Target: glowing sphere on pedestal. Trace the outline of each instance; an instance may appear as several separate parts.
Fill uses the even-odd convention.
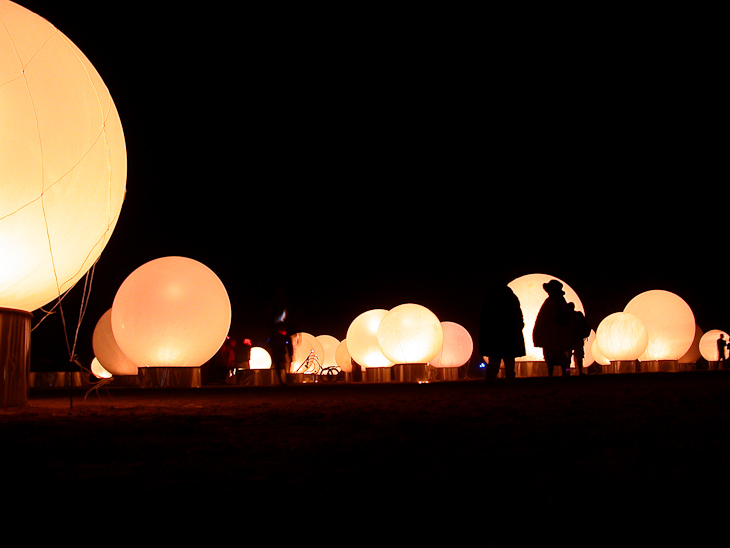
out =
[[[566,301],[574,303],[576,312],[586,313],[578,296],[573,289],[562,280],[550,275],[536,273],[522,276],[512,281],[508,285],[518,298],[523,315],[524,327],[523,332],[526,354],[515,359],[519,361],[540,361],[544,359],[542,349],[534,346],[532,336],[536,319],[540,309],[548,296],[542,285],[554,279],[562,283]]]
[[[102,79],[86,57],[70,40],[43,18],[11,2],[0,0],[0,307],[32,311],[50,302],[69,289],[92,267],[106,245],[117,222],[124,197],[126,181],[126,150],[122,128],[116,108]]]
[[[676,294],[663,290],[652,290],[640,294],[633,298],[625,307],[624,311],[637,317],[642,321],[648,332],[648,343],[646,351],[640,356],[641,361],[678,360],[691,348],[694,338],[696,326],[694,315],[688,304]]]
[[[704,334],[700,340],[699,350],[704,359],[710,362],[715,362],[719,360],[719,353],[717,345],[717,342],[721,335],[722,335],[726,344],[730,342],[730,337],[726,332],[717,329],[713,330],[710,330]],[[727,358],[728,352],[726,351],[725,357]]]
[[[336,362],[339,368],[343,371],[347,373],[352,373],[352,358],[348,350],[347,341],[343,340],[336,349],[335,356]]]
[[[293,353],[291,363],[290,373],[315,373],[322,364],[324,357],[324,349],[320,341],[314,336],[308,333],[300,332],[292,336]]]
[[[130,375],[137,375],[138,371],[138,366],[127,357],[119,347],[113,333],[111,320],[112,310],[110,309],[101,316],[94,330],[92,337],[92,345],[95,357],[103,368],[113,375],[123,376]]]
[[[648,343],[648,332],[642,321],[630,313],[618,312],[605,317],[599,325],[596,332],[596,341],[602,355],[611,361],[630,361],[637,360],[646,350]]]
[[[397,306],[388,312],[383,318],[379,326],[377,336],[378,345],[385,356],[394,363],[403,364],[428,363],[440,352],[443,346],[444,335],[441,323],[435,314],[425,307],[417,304],[408,303]]]
[[[446,321],[441,323],[443,330],[443,343],[441,351],[429,362],[433,367],[446,368],[462,366],[468,362],[472,355],[473,351],[473,341],[469,332],[462,326],[453,322]]]
[[[389,311],[382,309],[374,309],[365,312],[356,317],[348,328],[346,337],[347,343],[347,349],[354,361],[362,367],[368,368],[389,367],[394,364],[383,353],[378,345],[377,335],[381,321]]]
[[[200,262],[184,257],[164,257],[149,262],[139,267],[127,277],[118,290],[112,306],[112,330],[120,349],[138,366],[175,367],[196,367],[202,365],[216,354],[223,344],[229,331],[231,319],[231,306],[227,292],[222,282],[212,270]]]
[[[250,349],[249,368],[253,370],[266,369],[270,369],[272,365],[272,360],[268,351],[260,347],[253,347]]]
[[[315,338],[320,342],[323,349],[324,355],[321,364],[323,368],[337,368],[338,364],[336,360],[336,351],[341,342],[336,337],[329,335],[320,335]]]

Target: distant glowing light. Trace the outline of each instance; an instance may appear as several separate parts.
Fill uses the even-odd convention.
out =
[[[445,321],[441,323],[443,330],[443,343],[441,351],[429,362],[433,367],[444,368],[459,367],[464,365],[468,362],[472,355],[474,347],[472,338],[469,332],[464,327],[459,324],[454,322]]]
[[[272,359],[268,351],[260,347],[251,347],[250,352],[249,365],[250,369],[255,370],[270,369],[272,366]]]
[[[730,343],[730,336],[726,332],[716,329],[708,331],[701,337],[699,347],[700,352],[703,358],[709,362],[715,362],[719,361],[719,352],[717,343],[721,336],[726,344]],[[725,355],[725,359],[729,356],[726,348]]]

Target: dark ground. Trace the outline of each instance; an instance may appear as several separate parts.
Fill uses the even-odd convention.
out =
[[[2,518],[12,525],[15,515],[53,516],[61,536],[101,525],[103,543],[124,533],[138,534],[145,523],[162,538],[196,536],[204,530],[207,544],[218,545],[212,531],[233,532],[250,541],[252,532],[265,532],[290,544],[309,539],[318,544],[349,544],[367,538],[417,543],[420,538],[451,544],[508,545],[501,542],[511,538],[515,545],[532,545],[536,541],[593,545],[617,541],[626,545],[654,545],[661,538],[677,541],[688,533],[694,545],[707,545],[701,537],[726,530],[726,501],[730,485],[727,458],[730,447],[730,371],[703,371],[690,373],[605,375],[565,379],[533,378],[487,385],[479,380],[424,384],[326,384],[279,387],[224,387],[182,390],[103,389],[95,392],[33,391],[27,408],[0,410],[4,499],[13,503]]]

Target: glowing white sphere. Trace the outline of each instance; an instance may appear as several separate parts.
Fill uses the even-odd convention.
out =
[[[272,358],[266,349],[259,347],[253,347],[250,349],[249,368],[253,370],[266,369],[270,369],[272,365]]]
[[[544,359],[542,349],[534,346],[532,336],[536,319],[540,309],[548,296],[542,285],[554,279],[562,283],[566,301],[574,303],[576,312],[586,313],[578,296],[570,286],[557,277],[538,273],[522,276],[512,281],[508,285],[519,299],[525,325],[523,331],[526,352],[525,356],[517,357],[516,361],[539,361]]]
[[[354,361],[362,367],[368,368],[389,367],[394,364],[383,353],[378,344],[377,336],[380,323],[389,310],[374,309],[365,312],[356,317],[348,328],[346,337],[347,343],[347,349]]]
[[[103,367],[96,357],[92,361],[90,367],[91,373],[96,377],[100,379],[107,379],[112,378],[113,375]]]
[[[591,354],[595,362],[601,365],[607,366],[611,364],[611,361],[603,355],[597,343],[597,339],[594,339],[590,346],[591,350]]]
[[[125,355],[117,343],[112,330],[112,321],[111,323],[112,310],[110,309],[102,315],[95,327],[92,337],[92,347],[96,358],[104,369],[114,375],[122,376],[131,375],[137,375],[138,371],[138,366]]]
[[[696,325],[694,315],[688,304],[681,298],[675,294],[664,290],[651,290],[635,296],[626,306],[624,311],[637,317],[642,321],[648,332],[648,343],[647,348],[640,358],[643,361],[666,360],[678,360],[691,348],[694,338]]]
[[[722,334],[726,343],[730,344],[730,336],[725,331],[714,329],[714,330],[710,330],[703,335],[700,340],[699,349],[702,356],[706,361],[714,362],[719,360],[719,354],[717,346],[717,341]],[[728,355],[728,353],[726,349],[726,359]]]
[[[335,353],[335,357],[338,367],[343,371],[347,373],[352,372],[352,358],[349,352],[346,339],[344,339],[338,346]]]
[[[443,344],[443,328],[437,316],[427,308],[421,305],[410,303],[406,303],[395,307],[384,316],[379,326],[377,336],[378,345],[385,356],[392,362],[401,364],[428,363],[441,351]]]
[[[112,330],[120,349],[134,362],[141,366],[176,367],[194,367],[201,366],[216,354],[223,344],[229,331],[231,319],[231,306],[227,292],[222,282],[212,270],[200,262],[188,258],[175,256],[156,259],[139,267],[128,276],[117,291],[112,308]]]
[[[339,367],[336,358],[336,351],[341,342],[336,337],[329,335],[320,335],[316,337],[322,346],[324,354],[324,356],[321,364],[323,368],[335,368]]]
[[[2,0],[0,4],[0,192],[0,307],[32,311],[50,302],[72,287],[96,262],[115,228],[124,198],[126,182],[126,150],[122,128],[116,108],[102,79],[86,57],[69,39],[41,17],[14,3]]]
[[[457,323],[448,321],[441,322],[443,333],[443,343],[441,351],[429,362],[434,367],[445,368],[462,366],[468,362],[472,355],[474,347],[472,338],[470,334],[464,327]]]
[[[305,332],[294,333],[292,337],[293,352],[290,371],[292,373],[315,373],[322,364],[324,357],[324,349],[321,342],[314,336]]]
[[[596,340],[602,355],[611,361],[630,361],[637,360],[646,350],[648,343],[648,332],[642,321],[634,315],[623,312],[618,312],[609,315],[600,322],[596,332]]]

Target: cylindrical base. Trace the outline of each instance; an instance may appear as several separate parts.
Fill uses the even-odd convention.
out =
[[[641,368],[642,372],[676,372],[680,370],[679,364],[678,360],[651,360],[647,361],[641,361]]]
[[[197,388],[201,387],[201,367],[139,367],[138,370],[139,381],[142,388]]]
[[[455,381],[460,379],[461,375],[462,367],[436,367],[430,369],[430,379],[436,381]]]
[[[393,368],[395,377],[398,382],[413,383],[423,383],[429,381],[428,363],[416,363],[414,364],[396,364]]]
[[[363,372],[364,382],[391,382],[393,379],[393,366],[387,367],[364,368]]]
[[[24,311],[0,308],[0,407],[17,407],[27,405],[29,393],[28,379],[30,367],[30,335],[32,314]]]

